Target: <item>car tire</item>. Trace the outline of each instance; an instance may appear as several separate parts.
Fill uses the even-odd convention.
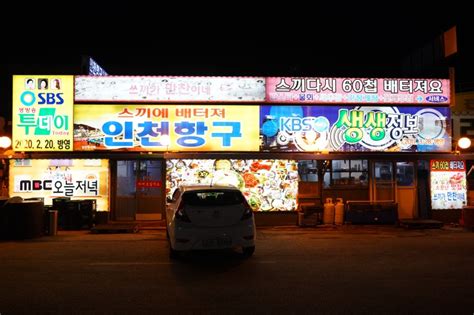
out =
[[[253,254],[255,250],[255,246],[250,246],[248,247],[243,247],[242,250],[242,255],[246,258],[251,257]]]

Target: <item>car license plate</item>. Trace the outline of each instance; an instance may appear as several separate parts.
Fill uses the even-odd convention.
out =
[[[215,238],[204,240],[203,241],[203,247],[210,248],[227,247],[231,246],[232,242],[231,238],[229,237],[217,237],[219,238]]]

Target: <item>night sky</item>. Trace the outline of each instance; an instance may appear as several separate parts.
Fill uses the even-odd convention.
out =
[[[229,3],[216,14],[207,7],[195,8],[183,3],[186,12],[169,7],[149,8],[144,3],[130,2],[117,2],[109,7],[98,7],[92,2],[83,2],[75,8],[61,3],[54,14],[39,6],[27,11],[12,10],[11,14],[18,16],[14,28],[10,22],[2,22],[2,58],[0,62],[0,88],[1,116],[11,117],[11,74],[81,74],[81,56],[90,55],[111,75],[184,75],[319,76],[356,77],[401,77],[401,61],[416,48],[420,48],[458,23],[458,34],[472,39],[470,23],[463,8],[443,7],[437,4],[423,5],[387,3],[369,4],[314,4],[312,8],[305,7],[304,3],[288,3],[283,7],[266,11],[256,8],[254,3]]]

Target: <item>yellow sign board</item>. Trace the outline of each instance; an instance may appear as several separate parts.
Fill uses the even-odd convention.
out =
[[[90,151],[99,150],[145,151],[259,151],[259,106],[219,105],[75,105],[74,110],[74,150]]]
[[[49,75],[15,75],[13,78],[13,90],[12,135],[13,141],[12,146],[14,151],[72,151],[73,147],[73,113],[74,81],[73,76]]]

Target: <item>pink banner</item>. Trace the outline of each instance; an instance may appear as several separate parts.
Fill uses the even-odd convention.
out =
[[[230,102],[234,103],[249,102],[263,102],[265,95],[265,77],[196,77],[174,76],[167,77],[161,76],[75,76],[75,103],[101,102],[162,103],[196,102],[215,103]]]
[[[450,104],[450,85],[448,79],[400,79],[386,78],[382,79],[370,78],[327,78],[305,77],[266,77],[266,102],[277,103],[303,103],[334,104],[407,104],[420,105],[418,104],[443,105]]]

